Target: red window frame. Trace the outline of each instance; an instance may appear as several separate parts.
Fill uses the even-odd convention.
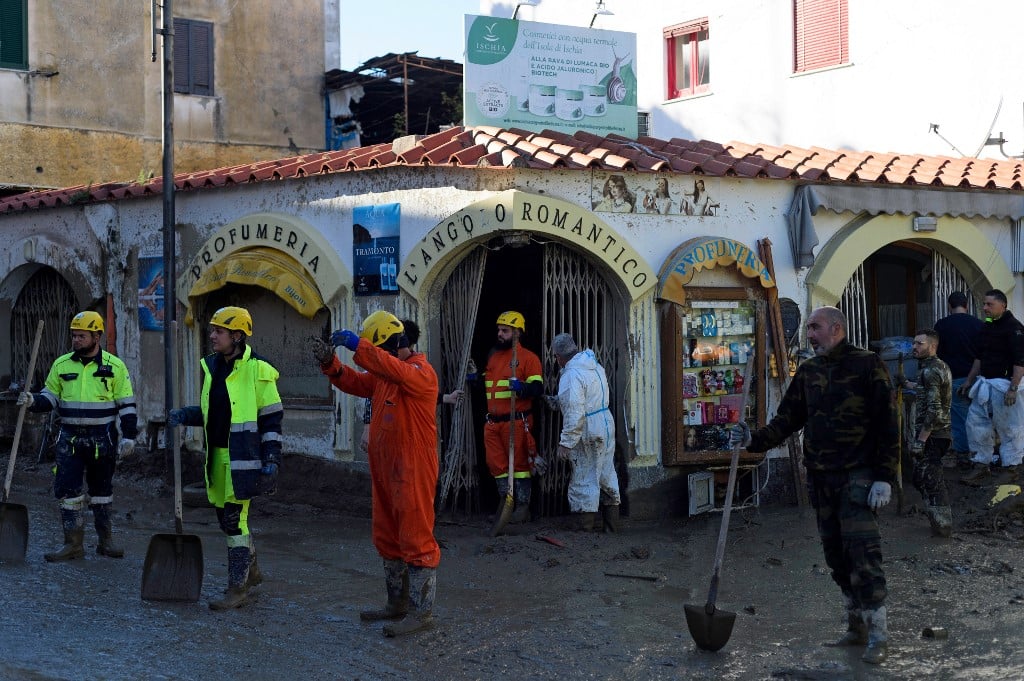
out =
[[[663,32],[666,50],[666,91],[669,99],[677,98],[707,92],[710,88],[709,55],[710,43],[709,23],[707,17],[667,27]],[[679,64],[677,58],[679,43],[688,40],[688,45],[681,48],[689,51],[689,63]],[[689,87],[680,87],[679,68],[689,68]],[[703,50],[704,60],[699,59]]]
[[[794,40],[793,71],[799,73],[841,65],[849,63],[849,15],[848,0],[793,0],[793,19]]]

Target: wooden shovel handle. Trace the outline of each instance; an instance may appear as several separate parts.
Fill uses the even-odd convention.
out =
[[[6,502],[8,497],[13,476],[14,468],[26,411],[29,405],[23,404],[19,409],[14,437],[10,454],[3,491],[3,496],[0,501]],[[31,388],[31,383],[34,373],[39,347],[44,326],[44,321],[40,319],[37,326],[37,330],[30,358],[25,386],[23,386],[26,391]]]

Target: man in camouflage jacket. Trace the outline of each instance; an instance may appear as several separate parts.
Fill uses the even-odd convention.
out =
[[[781,401],[775,417],[766,426],[751,433],[743,425],[733,430],[733,444],[745,444],[750,452],[764,452],[783,443],[787,437],[802,429],[810,500],[815,510],[826,561],[846,600],[848,632],[835,645],[867,645],[862,660],[877,664],[887,657],[886,592],[876,511],[890,501],[899,455],[899,436],[890,375],[877,354],[852,346],[847,340],[847,320],[838,308],[824,307],[814,310],[807,320],[807,338],[816,355],[800,365]]]
[[[952,376],[948,365],[936,356],[939,339],[938,332],[933,329],[922,329],[917,332],[913,341],[913,355],[919,362],[918,380],[914,382],[904,381],[904,387],[916,390],[916,415],[914,427],[915,436],[909,446],[914,462],[913,483],[927,504],[927,512],[933,535],[949,538],[951,531],[952,515],[942,469],[942,460],[951,447],[951,414]]]

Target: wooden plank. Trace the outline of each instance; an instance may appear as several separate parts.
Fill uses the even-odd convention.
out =
[[[781,397],[787,387],[789,374],[789,362],[776,281],[776,286],[767,290],[769,313],[769,324],[772,337],[773,349],[777,370],[776,381]],[[802,508],[808,505],[807,490],[802,471],[800,448],[794,437],[790,436],[786,441],[788,449],[798,507]],[[770,239],[766,237],[757,242],[759,257],[766,267],[774,282],[775,273]]]

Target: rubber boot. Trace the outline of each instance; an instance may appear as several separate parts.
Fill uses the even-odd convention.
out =
[[[250,549],[251,553],[251,561],[249,567],[248,575],[245,584],[246,588],[252,588],[261,584],[264,578],[258,565],[256,553],[255,553],[254,549]]]
[[[384,608],[360,612],[360,620],[365,621],[397,620],[404,617],[409,611],[410,597],[409,572],[406,564],[400,560],[384,560],[384,568],[386,580],[387,602]]]
[[[581,512],[579,515],[579,523],[578,530],[582,532],[593,532],[597,514],[596,512]]]
[[[847,631],[839,638],[834,642],[825,645],[832,647],[863,646],[868,643],[868,628],[861,616],[861,611],[853,607],[848,607],[847,614]]]
[[[242,607],[252,602],[247,585],[249,567],[251,560],[251,553],[249,548],[245,546],[228,548],[228,587],[223,599],[208,602],[211,610],[220,611]]]
[[[617,533],[620,529],[620,508],[619,504],[609,504],[601,506],[601,510],[603,522],[603,530],[607,533]]]
[[[505,504],[508,491],[508,476],[495,478],[497,497],[497,505],[495,513],[487,518],[487,522],[491,524],[495,523],[502,512]]]
[[[123,558],[124,554],[124,548],[114,543],[112,529],[112,524],[110,516],[110,504],[95,504],[90,506],[94,515],[94,523],[98,538],[98,543],[96,549],[96,554],[114,558]]]
[[[84,539],[84,532],[83,519],[81,511],[62,508],[60,510],[64,535],[64,545],[57,551],[44,554],[45,560],[49,562],[60,562],[84,557],[85,553],[83,545]]]
[[[384,625],[383,630],[384,635],[388,637],[397,637],[429,629],[433,626],[432,610],[436,591],[436,569],[416,566],[408,566],[409,596],[409,612],[401,619],[395,622]]]
[[[927,513],[933,536],[947,538],[951,536],[952,526],[952,512],[950,506],[928,506]]]
[[[866,649],[862,656],[863,661],[870,664],[879,664],[885,661],[887,657],[887,618],[886,607],[883,606],[873,610],[866,609],[862,611],[862,617],[868,631],[868,640]]]
[[[971,470],[961,480],[962,483],[969,486],[980,486],[987,481],[991,476],[990,466],[986,464],[974,463]]]
[[[517,479],[514,488],[515,508],[509,520],[509,524],[518,524],[528,522],[530,518],[531,480],[527,479]]]

